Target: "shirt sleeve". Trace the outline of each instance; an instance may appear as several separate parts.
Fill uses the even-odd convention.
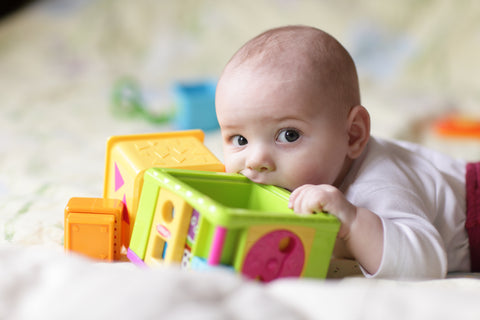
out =
[[[435,211],[427,202],[423,201],[421,191],[389,186],[369,191],[353,203],[371,210],[381,218],[383,226],[384,242],[381,265],[375,274],[369,274],[362,269],[364,276],[378,278],[413,279],[424,278],[444,278],[447,272],[447,256],[442,238],[433,223],[434,216],[429,214]]]

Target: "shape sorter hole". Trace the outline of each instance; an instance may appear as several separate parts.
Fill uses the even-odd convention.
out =
[[[276,278],[285,277],[300,276],[305,262],[305,251],[300,238],[293,232],[289,230],[275,230],[265,234],[256,241],[249,250],[245,257],[242,269],[242,273],[250,278],[259,279],[263,282],[268,282]]]
[[[166,242],[158,236],[157,235],[154,239],[153,246],[153,251],[152,258],[158,260],[163,260],[165,257],[166,250],[167,246],[167,242]]]
[[[162,216],[163,220],[167,223],[171,223],[173,221],[175,209],[173,204],[172,201],[165,201],[162,208]]]
[[[295,241],[294,239],[288,236],[286,236],[279,241],[278,246],[279,251],[283,253],[288,253],[292,251],[294,247]]]

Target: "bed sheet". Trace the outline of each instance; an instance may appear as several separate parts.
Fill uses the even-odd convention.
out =
[[[0,319],[153,319],[157,318],[178,319],[376,319],[409,319],[413,320],[438,319],[478,319],[480,312],[478,301],[480,297],[480,280],[466,277],[451,279],[415,282],[383,280],[370,280],[362,278],[346,278],[342,280],[283,279],[264,284],[243,279],[229,271],[219,270],[204,272],[186,272],[177,268],[167,267],[146,270],[124,263],[109,264],[93,262],[76,256],[66,257],[63,253],[44,248],[0,247],[0,260],[2,264],[2,276],[0,280]]]

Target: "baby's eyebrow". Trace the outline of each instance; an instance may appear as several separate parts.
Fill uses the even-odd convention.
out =
[[[305,122],[307,121],[301,118],[296,115],[290,115],[275,117],[275,115],[272,115],[273,119],[278,122],[293,121]]]
[[[237,123],[232,123],[230,124],[221,124],[220,126],[222,131],[227,130],[237,130],[242,127],[242,126]]]

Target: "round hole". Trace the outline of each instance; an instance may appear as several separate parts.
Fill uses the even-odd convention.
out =
[[[163,219],[166,223],[169,223],[173,221],[174,215],[174,207],[172,202],[170,201],[166,201],[163,205],[162,211],[162,215]]]
[[[278,244],[279,251],[283,253],[287,253],[292,251],[294,246],[294,241],[291,237],[287,236],[281,239]]]

